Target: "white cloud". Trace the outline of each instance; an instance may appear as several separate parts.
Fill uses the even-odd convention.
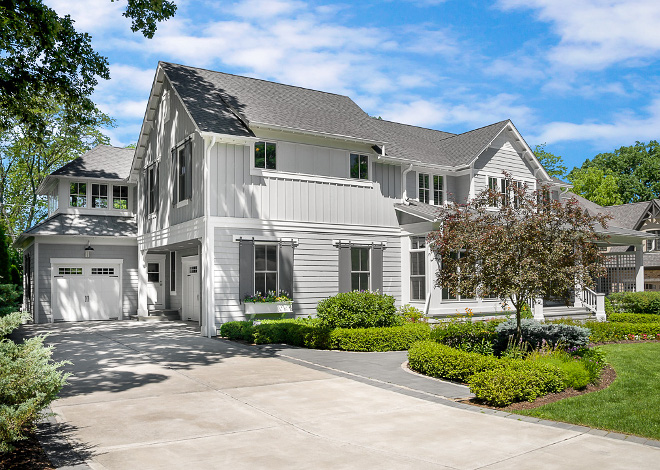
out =
[[[126,1],[94,0],[45,0],[44,2],[61,16],[69,14],[75,22],[75,27],[77,31],[94,34],[103,32],[121,27],[130,32],[130,20],[121,16],[126,7]]]
[[[269,18],[286,14],[290,14],[295,11],[303,10],[306,6],[305,3],[298,1],[274,0],[248,0],[233,4],[230,10],[234,15],[245,18],[254,18],[256,14],[260,19]]]

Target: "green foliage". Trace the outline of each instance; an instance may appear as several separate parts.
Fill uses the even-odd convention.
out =
[[[576,325],[553,323],[541,323],[534,320],[525,319],[521,321],[521,341],[528,343],[532,348],[537,349],[541,347],[546,343],[554,347],[558,345],[568,348],[575,348],[585,346],[589,343],[589,337],[590,333],[589,329]],[[498,341],[500,348],[504,349],[509,342],[509,338],[516,335],[517,331],[517,324],[512,320],[497,325],[496,330],[498,337]]]
[[[410,368],[423,374],[433,377],[465,382],[473,375],[482,371],[498,368],[502,366],[502,362],[493,356],[486,356],[476,353],[463,351],[432,341],[421,341],[412,345],[408,352],[408,360]]]
[[[583,169],[575,168],[569,173],[568,178],[573,185],[572,192],[581,196],[601,206],[606,206],[623,204],[623,200],[619,192],[618,178],[608,170],[603,170],[593,167]]]
[[[512,360],[506,362],[504,366],[487,370],[474,374],[469,380],[470,389],[477,399],[492,405],[502,407],[518,401],[532,401],[538,397],[551,393],[561,392],[564,388],[564,380],[560,369],[552,365],[540,363],[536,361]]]
[[[328,349],[335,349],[353,351],[366,351],[370,352],[379,351],[392,351],[407,350],[416,342],[429,339],[430,327],[426,324],[419,324],[409,323],[402,326],[371,328],[338,328],[330,331],[328,339]]]
[[[257,344],[287,344],[304,347],[322,349],[327,348],[329,330],[320,325],[318,319],[313,319],[306,318],[302,319],[267,320],[253,326],[253,342]]]
[[[222,324],[220,330],[220,336],[233,340],[242,340],[252,342],[253,338],[254,330],[252,321],[230,321]]]
[[[18,302],[21,297],[21,293],[17,289],[15,285],[11,284],[0,284],[0,308],[10,308],[14,310],[18,309]]]
[[[409,304],[406,304],[398,308],[397,314],[403,318],[404,322],[409,323],[427,323],[428,319],[421,310]]]
[[[546,151],[545,147],[546,143],[536,145],[533,152],[548,174],[561,179],[566,174],[568,170],[563,161],[563,158]]]
[[[604,302],[605,312],[608,318],[609,318],[610,314],[615,313],[616,311],[612,303],[609,298],[605,297]]]
[[[8,247],[8,241],[7,237],[5,233],[4,224],[0,222],[0,284],[7,284],[11,283],[10,268],[10,257]]]
[[[492,354],[494,341],[498,338],[495,328],[500,321],[478,322],[453,320],[449,322],[444,322],[434,326],[430,338],[439,343],[469,352],[477,352],[483,354]]]
[[[573,355],[573,357],[579,359],[589,374],[589,382],[595,384],[599,382],[601,373],[607,364],[606,362],[605,353],[602,348],[598,347],[586,348],[578,348],[574,350],[569,350],[569,353]]]
[[[396,314],[395,301],[394,297],[376,292],[364,291],[354,291],[346,293],[341,293],[323,300],[317,304],[318,318],[322,326],[328,328],[360,328],[401,326],[403,319]]]
[[[9,334],[20,326],[24,317],[21,312],[12,312],[11,314],[0,317],[0,339],[1,339]]]
[[[586,322],[585,326],[591,330],[590,341],[596,343],[618,341],[622,341],[628,339],[656,339],[660,333],[660,322],[651,323],[611,322]]]
[[[655,323],[660,322],[660,315],[654,314],[630,313],[612,313],[607,316],[607,320],[611,322],[617,322],[640,323]]]
[[[630,292],[614,293],[609,296],[610,301],[617,312],[637,313],[660,315],[660,292],[654,291],[644,291],[640,292]]]
[[[0,340],[0,453],[13,450],[12,443],[26,438],[25,433],[32,429],[40,416],[40,412],[54,400],[66,381],[67,374],[63,374],[60,370],[64,363],[55,363],[51,361],[52,348],[43,346],[44,336],[27,339],[23,344],[17,344],[7,339]],[[5,335],[20,324],[22,314],[16,313],[0,319],[0,336]]]
[[[561,372],[564,388],[572,388],[576,390],[581,390],[591,383],[591,375],[581,360],[573,359],[569,354],[559,352],[550,355],[540,356],[530,355],[531,360],[557,367]]]

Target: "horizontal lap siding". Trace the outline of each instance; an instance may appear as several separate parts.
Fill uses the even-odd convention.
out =
[[[294,249],[294,312],[296,316],[315,315],[318,301],[338,293],[338,249],[331,243],[335,239],[351,239],[363,241],[387,242],[387,247],[384,251],[383,270],[383,291],[400,301],[401,295],[400,259],[401,255],[399,238],[369,233],[367,228],[359,235],[355,235],[283,231],[244,229],[230,229],[215,228],[214,282],[215,310],[216,323],[220,324],[224,322],[243,318],[243,307],[239,300],[239,272],[238,243],[233,241],[233,235],[263,237],[298,238],[299,245]]]
[[[488,177],[503,177],[502,172],[506,171],[511,174],[513,179],[528,183],[532,189],[535,189],[535,177],[533,171],[529,165],[514,148],[509,141],[500,138],[494,142],[493,146],[489,148],[480,156],[475,164],[475,169],[477,172],[475,176],[475,195],[488,188]]]

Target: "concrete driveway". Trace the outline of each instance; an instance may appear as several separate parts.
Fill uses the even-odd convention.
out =
[[[55,345],[55,359],[73,362],[67,369],[73,374],[60,397],[53,405],[60,437],[65,436],[75,452],[59,454],[58,465],[73,464],[80,455],[92,469],[181,469],[329,468],[538,469],[597,469],[647,468],[660,459],[659,448],[590,434],[588,428],[565,426],[561,428],[511,419],[456,405],[430,392],[415,390],[309,363],[273,348],[247,347],[223,340],[202,338],[184,323],[98,322],[28,326],[22,331],[28,335],[50,332],[48,343]],[[369,357],[377,361],[378,352]]]

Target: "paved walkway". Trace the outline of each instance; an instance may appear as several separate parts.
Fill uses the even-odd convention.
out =
[[[55,346],[55,359],[72,361],[68,368],[73,374],[60,399],[53,403],[60,439],[66,439],[70,449],[55,461],[61,467],[85,460],[92,469],[173,469],[336,468],[493,469],[648,468],[660,459],[659,448],[589,434],[588,429],[565,425],[561,428],[504,418],[446,400],[447,391],[428,392],[408,390],[382,379],[387,372],[369,372],[364,366],[318,354],[313,361],[293,355],[304,354],[303,350],[249,347],[222,340],[201,338],[183,323],[99,322],[24,327],[27,335],[49,332],[48,342]],[[374,354],[394,364],[402,357],[395,354]],[[335,370],[341,361],[346,371]],[[353,353],[343,353],[343,357],[359,357]],[[324,356],[333,360],[321,365]]]

